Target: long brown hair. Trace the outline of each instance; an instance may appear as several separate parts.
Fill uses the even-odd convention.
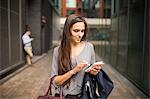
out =
[[[81,41],[85,41],[86,39],[87,28],[87,24],[85,20],[85,19],[78,15],[74,14],[73,14],[69,16],[68,16],[65,22],[63,32],[61,43],[59,49],[59,56],[58,63],[59,67],[58,74],[63,74],[67,72],[72,69],[71,66],[71,60],[70,56],[71,52],[71,34],[70,29],[72,26],[74,24],[78,22],[84,22],[85,26],[85,30],[84,35],[81,40]]]

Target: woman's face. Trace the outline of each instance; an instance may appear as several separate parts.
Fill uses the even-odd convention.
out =
[[[70,29],[71,35],[72,33],[71,39],[72,37],[72,42],[75,43],[79,43],[84,35],[85,31],[85,26],[84,22],[78,22],[74,24],[73,24],[71,28]]]

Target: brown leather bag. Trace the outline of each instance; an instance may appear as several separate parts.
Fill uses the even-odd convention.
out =
[[[50,84],[48,89],[45,95],[38,96],[37,99],[65,99],[65,98],[62,94],[62,88],[60,86],[60,96],[59,97],[55,96],[52,96],[51,87],[54,77],[53,76],[50,80]]]

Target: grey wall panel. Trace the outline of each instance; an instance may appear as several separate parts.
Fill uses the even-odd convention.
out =
[[[21,44],[20,39],[21,39],[19,33],[19,0],[11,0],[10,3],[10,35],[11,39],[10,44],[11,42],[10,46],[11,44],[11,64],[9,65],[12,65],[19,62],[20,60],[20,47],[21,49],[20,42]]]
[[[111,35],[110,39],[111,37],[111,55],[110,62],[112,65],[112,66],[116,67],[117,65],[117,58],[118,44],[118,18],[113,18],[112,20],[112,24],[113,24],[111,28],[112,30],[110,37]]]
[[[150,95],[149,90],[150,80],[149,82],[150,77],[149,68],[149,29],[148,31],[149,25],[149,21],[148,14],[149,10],[148,6],[149,2],[148,0],[142,0],[144,1],[138,0],[127,0],[123,0],[119,2],[121,6],[119,8],[119,14],[115,14],[119,16],[113,16],[112,18],[112,22],[111,33],[112,31],[111,38],[111,64],[122,74],[126,77],[134,84],[145,93]]]
[[[144,31],[143,46],[143,70],[142,81],[143,81],[141,86],[142,86],[144,92],[149,94],[150,97],[150,62],[149,64],[150,58],[149,60],[150,55],[149,51],[150,43],[149,26],[149,21],[150,23],[149,19],[150,15],[149,11],[150,7],[149,4],[150,6],[150,1],[148,0],[146,0],[145,3],[145,7],[144,22]]]
[[[1,9],[0,7],[1,12],[0,17],[1,15],[1,23],[0,21],[1,28],[0,32],[1,36],[1,45],[0,49],[2,58],[1,59],[1,64],[0,65],[1,69],[5,69],[9,64],[9,48],[8,50],[9,46],[8,42],[9,44],[8,31],[8,1],[6,0],[2,0],[1,3]]]
[[[20,35],[22,35],[22,31],[21,26],[19,26],[22,20],[19,19],[23,12],[20,12],[22,11],[18,8],[24,7],[22,3],[25,0],[19,1],[21,0],[1,0],[0,6],[1,6],[0,10],[1,20],[0,25],[1,23],[1,30],[0,28],[1,38],[1,45],[0,49],[1,53],[1,60],[0,65],[1,67],[0,74],[3,74],[0,76],[4,77],[17,68],[20,67],[21,64],[23,64],[23,61],[21,57],[22,55],[21,56],[23,50],[21,50],[22,48],[22,42]],[[22,23],[24,23],[23,21]]]
[[[62,32],[60,26],[60,16],[57,15],[59,14],[56,14],[53,10],[53,26],[52,24],[53,28],[53,40],[60,40],[60,38],[62,34]]]
[[[41,47],[41,0],[28,0],[26,1],[28,5],[28,7],[26,12],[27,20],[27,25],[28,23],[31,27],[32,31],[32,36],[34,39],[34,41],[32,43],[33,47],[33,51],[35,55],[40,55],[42,54]]]
[[[143,68],[142,63],[143,65],[142,61],[143,53],[143,41],[144,27],[144,1],[141,1],[137,0],[133,2],[130,2],[130,6],[129,19],[130,17],[129,26],[129,44],[128,55],[129,53],[128,60],[128,68],[127,72],[131,79],[133,80],[140,85],[142,81],[142,76],[143,72],[141,71]],[[143,6],[141,6],[142,4]]]
[[[2,26],[1,21],[1,16],[2,18],[1,14],[0,15],[0,68],[2,63],[2,59],[1,52],[2,54],[1,47],[2,49],[1,44],[2,44],[1,41],[2,43],[1,39],[2,35],[1,24]],[[3,9],[0,8],[0,14],[1,12],[1,10]],[[0,6],[1,6],[1,0],[0,2]]]
[[[117,64],[117,68],[120,72],[125,73],[126,73],[127,67],[127,58],[128,44],[128,25],[127,27],[128,23],[127,25],[128,20],[127,16],[123,15],[124,16],[120,16],[119,19],[119,29],[118,33],[119,31],[118,36],[118,47],[117,58],[118,56]]]
[[[41,31],[42,35],[41,33],[42,37],[42,52],[47,52],[50,48],[52,45],[52,39],[53,31],[52,33],[53,29],[53,24],[52,26],[53,22],[52,24],[53,20],[52,22],[53,18],[53,9],[49,2],[49,0],[43,0],[42,3],[42,16],[45,17],[45,22],[47,23],[45,23],[41,21]]]
[[[119,15],[119,19],[118,17],[119,22],[118,25],[119,23],[118,28],[118,47],[117,58],[118,56],[117,65],[117,69],[121,72],[125,74],[126,74],[127,66],[127,59],[128,43],[128,22],[129,18],[128,17],[128,12],[127,14],[128,10],[128,0],[123,0],[119,2],[121,6],[120,5]]]

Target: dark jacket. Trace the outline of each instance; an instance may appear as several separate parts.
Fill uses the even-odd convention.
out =
[[[88,73],[86,73],[84,78],[82,88],[82,92],[81,99],[107,99],[108,96],[112,90],[114,86],[113,83],[106,73],[101,69],[99,73],[95,76]]]

